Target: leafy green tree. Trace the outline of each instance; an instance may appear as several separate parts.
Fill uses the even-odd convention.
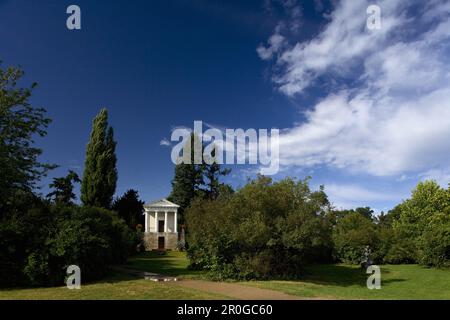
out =
[[[430,266],[443,267],[450,267],[450,219],[447,220],[426,228],[421,238],[420,248],[419,255],[419,262],[424,265]]]
[[[375,224],[363,214],[354,211],[345,215],[337,221],[336,225],[333,231],[333,237],[336,253],[336,258],[347,263],[358,264],[362,262],[364,250],[367,245],[374,251],[378,248],[378,237]]]
[[[130,189],[123,195],[114,201],[112,208],[114,210],[118,213],[119,217],[121,217],[131,229],[135,230],[138,224],[144,224],[144,218],[143,214],[144,210],[144,201],[140,201],[138,193],[136,190]]]
[[[359,207],[354,210],[354,211],[371,220],[374,218],[373,213],[374,215],[374,211],[369,207]]]
[[[447,221],[450,217],[450,195],[449,191],[441,187],[433,180],[420,182],[412,192],[411,198],[404,201],[400,206],[398,210],[400,210],[399,219],[395,222],[395,227],[404,229],[409,233],[412,238],[416,238],[420,237],[427,227],[436,223]]]
[[[411,198],[406,200],[398,206],[399,218],[394,222],[393,227],[395,231],[402,234],[409,242],[415,246],[417,253],[415,259],[419,263],[430,266],[446,266],[450,265],[450,244],[449,240],[450,228],[450,187],[447,189],[442,188],[433,180],[420,182],[412,192]]]
[[[275,183],[268,177],[260,177],[234,193],[221,196],[214,200],[206,198],[196,198],[186,212],[187,227],[189,231],[186,236],[189,244],[188,254],[192,267],[209,270],[213,276],[220,279],[227,278],[249,279],[256,278],[298,277],[302,274],[305,264],[317,262],[329,262],[331,258],[331,229],[326,217],[326,212],[330,209],[328,200],[321,191],[314,192],[309,189],[308,179],[299,181],[291,179],[285,179]]]
[[[73,189],[74,188],[73,183],[82,183],[77,173],[71,170],[70,170],[66,177],[54,178],[52,183],[48,186],[54,190],[46,196],[54,201],[54,202],[59,203],[70,205],[76,199],[76,195],[74,194]]]
[[[81,191],[81,201],[86,205],[109,208],[116,189],[117,177],[117,170],[116,166],[117,160],[115,152],[116,146],[114,139],[113,128],[108,126],[108,113],[106,109],[102,109],[93,121],[93,126],[89,142],[87,146],[86,153],[85,165],[82,182]]]
[[[395,222],[399,219],[400,213],[400,206],[398,205],[392,209],[388,211],[388,213],[381,212],[379,216],[375,218],[377,223],[380,226],[392,227]]]
[[[19,191],[32,192],[40,178],[46,175],[49,169],[55,168],[55,166],[39,162],[38,158],[42,151],[41,149],[34,146],[34,140],[36,136],[42,137],[46,135],[46,129],[51,120],[45,117],[46,109],[33,107],[29,101],[33,90],[37,85],[36,83],[32,84],[30,88],[24,88],[17,86],[24,73],[20,68],[10,67],[6,69],[0,68],[0,217],[4,216],[7,207],[15,197],[13,196]]]

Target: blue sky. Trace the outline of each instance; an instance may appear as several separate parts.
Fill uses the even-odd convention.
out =
[[[53,120],[46,138],[37,141],[44,150],[42,159],[61,165],[42,184],[44,194],[51,177],[63,175],[69,169],[82,173],[84,154],[92,119],[103,106],[108,108],[118,143],[118,194],[134,187],[146,201],[166,196],[170,191],[173,167],[170,157],[171,148],[160,142],[171,137],[171,131],[179,126],[192,127],[195,119],[221,128],[280,128],[280,172],[275,178],[312,176],[312,186],[324,185],[333,203],[339,207],[371,206],[378,211],[387,210],[406,197],[418,181],[432,177],[445,186],[450,180],[450,142],[450,70],[449,66],[450,6],[448,1],[411,1],[401,0],[375,1],[381,8],[381,30],[366,30],[368,1],[305,1],[283,0],[245,1],[183,0],[161,1],[99,1],[87,0],[65,1],[0,0],[0,55],[3,65],[21,65],[26,72],[24,83],[39,82],[31,102],[38,106],[44,106]],[[259,168],[250,166],[232,166],[233,173],[225,180],[237,187],[243,185]],[[82,31],[69,31],[66,27],[66,8],[71,4],[79,4],[82,14]]]

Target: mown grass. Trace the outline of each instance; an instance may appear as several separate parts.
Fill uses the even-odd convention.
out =
[[[243,284],[269,289],[278,290],[289,294],[312,298],[348,299],[450,299],[450,270],[429,268],[416,265],[381,265],[381,290],[369,290],[366,285],[368,276],[363,269],[353,266],[339,264],[337,265],[318,265],[310,267],[302,279],[298,281],[251,281]]]
[[[381,266],[381,290],[369,290],[366,286],[367,275],[365,271],[355,266],[338,264],[336,265],[317,265],[309,267],[306,274],[299,281],[255,281],[241,282],[240,284],[281,291],[293,295],[309,298],[342,299],[450,299],[450,269],[443,270],[423,267],[416,265],[387,265]],[[183,288],[173,283],[163,283],[140,279],[136,280],[126,275],[116,273],[106,279],[90,284],[82,284],[82,290],[70,290],[65,287],[51,288],[19,289],[0,289],[0,299],[151,299],[220,299],[225,297],[198,290]],[[205,272],[188,270],[188,261],[184,252],[168,252],[164,255],[152,252],[146,252],[133,257],[129,261],[128,267],[139,270],[175,276],[179,278],[203,278]]]
[[[188,269],[189,263],[185,252],[173,251],[168,251],[162,254],[157,252],[143,252],[129,259],[129,263],[128,266],[138,270],[158,273],[171,276],[175,276],[182,279],[185,278],[203,278],[205,274],[205,271],[192,270]]]
[[[77,290],[70,290],[66,287],[21,289],[0,289],[0,300],[5,300],[9,299],[14,300],[145,300],[189,300],[224,299],[226,297],[197,290],[186,289],[169,282],[154,282],[149,280],[139,279],[138,280],[119,274],[115,274],[102,281],[90,284],[82,284],[81,289]]]

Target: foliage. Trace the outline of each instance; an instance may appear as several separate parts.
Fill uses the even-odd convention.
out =
[[[172,191],[168,198],[171,201],[181,206],[178,211],[181,223],[184,223],[184,212],[190,205],[195,198],[198,197],[214,200],[223,192],[226,193],[233,192],[231,186],[224,184],[220,182],[220,177],[228,175],[231,171],[230,169],[222,169],[220,164],[216,163],[215,158],[216,147],[211,153],[212,158],[208,158],[206,162],[202,160],[199,164],[194,163],[194,159],[195,145],[200,145],[198,152],[203,155],[204,147],[198,139],[200,139],[195,134],[191,134],[190,140],[186,144],[183,149],[183,162],[176,165],[174,178],[172,181]],[[186,159],[184,152],[190,153],[190,158]]]
[[[341,261],[353,264],[360,264],[363,258],[364,249],[368,246],[370,247],[372,251],[378,246],[378,237],[374,223],[365,215],[355,211],[354,212],[350,212],[337,221],[337,223],[333,231],[333,237],[335,248],[337,258]]]
[[[427,228],[421,238],[419,261],[421,264],[429,266],[446,267],[450,267],[450,221],[446,221],[448,222],[438,224],[438,225]]]
[[[84,205],[94,206],[106,208],[110,207],[115,190],[117,181],[116,156],[115,152],[116,144],[114,140],[113,128],[108,126],[108,113],[106,109],[102,109],[93,121],[92,131],[86,151],[86,157],[81,189],[81,199]]]
[[[82,281],[88,281],[98,279],[106,274],[109,265],[116,263],[123,263],[130,252],[134,239],[134,235],[116,214],[101,208],[69,206],[60,204],[52,205],[35,199],[35,204],[30,206],[31,202],[27,201],[30,207],[24,210],[14,212],[9,219],[3,219],[0,223],[0,243],[3,248],[8,248],[0,253],[0,286],[35,285],[62,285],[66,275],[65,271],[68,266],[74,264],[79,266],[82,271]]]
[[[177,203],[180,207],[178,211],[179,215],[179,219],[181,223],[184,223],[184,212],[189,206],[194,198],[199,195],[200,186],[203,184],[202,166],[193,162],[195,149],[193,146],[196,145],[197,136],[191,133],[190,139],[183,148],[183,157],[178,160],[184,159],[175,166],[175,173],[172,182],[172,190],[167,200]],[[187,159],[189,155],[191,157]]]
[[[450,186],[447,190],[441,187],[433,180],[430,181],[420,182],[413,191],[411,197],[399,205],[397,209],[399,217],[393,225],[394,230],[404,235],[405,239],[410,245],[415,247],[414,261],[429,266],[448,266],[450,263],[449,245],[450,205]]]
[[[139,199],[138,191],[131,189],[126,191],[124,195],[115,200],[111,208],[116,211],[118,214],[126,223],[131,229],[135,230],[138,224],[143,224],[145,223],[143,214],[144,210],[144,202]]]
[[[24,73],[20,68],[10,67],[4,70],[0,67],[0,218],[5,214],[12,199],[18,190],[31,192],[40,178],[46,174],[48,170],[56,166],[39,162],[38,158],[42,151],[41,149],[34,146],[34,140],[36,136],[42,137],[46,135],[46,129],[51,120],[45,117],[45,109],[32,106],[29,101],[33,89],[38,85],[35,83],[29,88],[18,87],[18,83],[21,79]]]
[[[231,171],[231,169],[222,169],[220,164],[217,163],[215,155],[217,148],[216,150],[216,146],[211,153],[212,159],[208,159],[208,163],[203,163],[201,167],[202,172],[203,176],[204,186],[202,190],[203,192],[203,196],[210,199],[215,199],[219,196],[221,191],[224,191],[224,188],[227,188],[227,185],[222,184],[219,177],[228,175]]]
[[[188,253],[192,267],[211,271],[212,275],[218,278],[237,278],[242,279],[284,277],[296,277],[300,275],[303,267],[307,262],[329,261],[331,257],[331,242],[330,229],[325,214],[330,206],[322,191],[313,192],[309,189],[308,180],[298,181],[287,179],[273,183],[270,178],[260,177],[232,195],[215,200],[203,199],[196,199],[186,213],[189,246]]]
[[[50,169],[56,167],[38,161],[38,156],[42,153],[41,149],[34,147],[34,137],[44,137],[50,120],[46,118],[44,109],[33,107],[29,102],[34,84],[29,89],[16,86],[24,73],[18,68],[9,68],[6,70],[0,69],[0,270],[0,286],[37,285],[61,285],[66,275],[65,270],[68,265],[75,264],[81,267],[83,281],[97,279],[105,274],[110,264],[124,262],[131,249],[135,236],[115,213],[99,208],[74,206],[71,200],[75,199],[72,182],[80,182],[77,173],[70,171],[66,177],[55,178],[50,186],[54,190],[49,195],[53,203],[42,199],[33,193],[38,181]],[[112,128],[107,128],[107,111],[103,110],[96,119],[88,148],[83,193],[83,201],[88,204],[95,204],[108,207],[115,189],[117,177],[115,147]]]
[[[379,262],[391,264],[411,264],[416,262],[417,258],[417,247],[414,241],[409,238],[406,233],[399,230],[395,230],[390,226],[379,226],[379,238],[380,242],[378,248],[375,252],[375,260]]]
[[[15,192],[15,196],[11,202],[9,208],[8,215],[0,220],[0,287],[15,285],[25,285],[27,282],[23,271],[28,255],[36,248],[44,246],[48,231],[46,227],[50,225],[51,215],[48,206],[32,193],[20,190]]]
[[[450,188],[448,189],[441,188],[436,182],[431,180],[431,181],[420,182],[414,190],[413,190],[411,198],[403,202],[399,207],[400,212],[398,221],[394,225],[395,228],[405,230],[409,234],[411,238],[419,238],[428,227],[432,225],[437,225],[448,220],[450,216]]]
[[[70,170],[66,177],[54,178],[52,183],[48,186],[54,190],[46,196],[50,199],[57,203],[68,204],[73,204],[73,200],[75,200],[76,196],[73,191],[73,183],[80,183],[81,181],[79,178],[77,173],[71,170]]]

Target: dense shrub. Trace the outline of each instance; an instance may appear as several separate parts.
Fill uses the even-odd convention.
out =
[[[4,286],[27,285],[62,285],[66,275],[66,269],[70,264],[78,265],[81,269],[82,282],[101,278],[108,270],[108,265],[125,262],[127,256],[133,246],[134,234],[115,213],[104,209],[89,207],[67,206],[42,204],[38,207],[28,209],[20,213],[15,213],[7,219],[3,219],[0,224],[0,242],[2,249],[0,256],[1,279],[0,285]]]
[[[209,270],[216,278],[236,278],[240,279],[286,277],[296,277],[301,274],[303,266],[308,263],[331,261],[331,238],[329,225],[325,214],[330,207],[323,190],[313,192],[309,189],[308,180],[298,181],[287,179],[274,183],[269,179],[261,177],[229,196],[212,201],[196,199],[186,213],[188,244],[189,244],[188,255],[193,267]]]
[[[335,248],[335,254],[337,259],[344,262],[354,264],[360,264],[364,257],[364,252],[366,247],[369,246],[372,251],[376,251],[379,244],[379,240],[375,225],[371,219],[357,212],[350,212],[337,221],[337,223],[333,231],[333,237]]]
[[[398,264],[409,264],[417,262],[417,245],[416,241],[412,241],[405,233],[399,230],[395,230],[390,226],[388,227],[380,228],[379,233],[380,243],[378,249],[375,253],[377,263]]]
[[[424,232],[421,238],[420,247],[419,262],[424,265],[430,266],[445,267],[450,267],[450,221],[445,223],[439,224],[429,228]]]
[[[29,283],[24,273],[24,267],[27,262],[29,256],[33,251],[45,246],[45,240],[52,226],[52,216],[48,205],[30,193],[24,192],[17,192],[16,195],[8,205],[8,210],[3,211],[3,215],[0,221],[0,286],[25,285]]]

